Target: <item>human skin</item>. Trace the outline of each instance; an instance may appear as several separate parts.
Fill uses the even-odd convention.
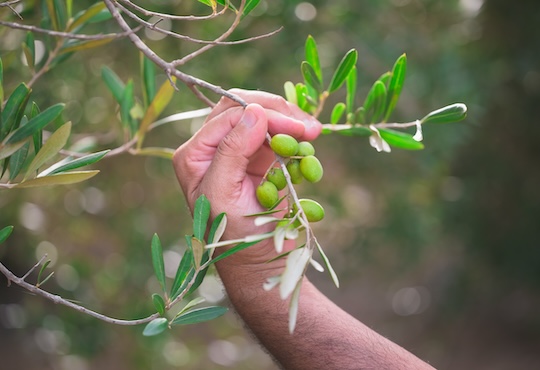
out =
[[[288,302],[281,299],[277,290],[266,291],[261,288],[267,278],[278,275],[283,271],[285,264],[283,258],[267,263],[276,253],[271,240],[266,240],[222,260],[216,266],[232,305],[255,336],[284,369],[434,369],[401,347],[375,332],[337,306],[319,291],[308,279],[304,278],[300,295],[297,324],[293,335],[288,331]],[[255,196],[255,190],[269,166],[273,163],[275,156],[266,143],[266,134],[286,133],[298,139],[309,141],[315,139],[321,131],[320,122],[278,96],[262,92],[231,90],[249,104],[245,109],[229,99],[223,98],[215,107],[200,130],[176,151],[173,160],[175,171],[191,211],[196,200],[202,193],[211,201],[211,218],[222,212],[227,212],[228,225],[222,239],[228,240],[271,231],[271,225],[256,227],[252,218],[243,216],[263,211]],[[293,244],[286,242],[285,251],[294,248]]]

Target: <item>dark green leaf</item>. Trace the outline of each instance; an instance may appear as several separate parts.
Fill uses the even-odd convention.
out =
[[[37,280],[38,284],[42,284],[41,277],[44,271],[48,266],[51,262],[51,260],[47,260],[41,267],[39,272],[38,275]]]
[[[420,121],[423,123],[448,123],[460,121],[464,119],[467,115],[467,108],[465,104],[461,103],[456,103],[451,105],[450,105],[431,112],[427,115]]]
[[[142,61],[141,66],[142,72],[141,70],[143,85],[143,92],[145,104],[146,107],[150,106],[151,103],[155,97],[156,93],[155,74],[155,66],[153,62],[145,56],[141,54]]]
[[[56,18],[58,22],[58,25],[59,29],[57,30],[65,30],[67,22],[67,14],[65,4],[65,0],[53,0],[54,4],[54,9],[56,14]]]
[[[91,6],[85,10],[76,15],[73,21],[69,25],[67,31],[70,32],[77,32],[77,29],[82,26],[88,22],[94,17],[104,10],[106,10],[106,6],[102,1]]]
[[[170,299],[175,300],[184,288],[188,281],[193,277],[194,271],[192,267],[193,265],[193,255],[191,249],[187,249],[184,254],[177,270],[176,274],[171,290],[170,295]]]
[[[419,150],[424,149],[423,143],[414,140],[412,135],[402,132],[389,129],[378,128],[381,137],[391,146],[403,149],[410,150]]]
[[[10,182],[14,180],[20,172],[26,160],[30,145],[28,141],[27,143],[23,145],[20,149],[11,156],[9,164],[10,170],[9,176]]]
[[[355,49],[351,49],[343,58],[337,68],[333,76],[328,89],[329,93],[333,92],[340,88],[355,65],[357,61],[358,55],[357,51]]]
[[[156,318],[147,324],[143,331],[143,336],[153,336],[157,335],[161,333],[167,329],[168,325],[168,320],[165,318]]]
[[[153,294],[152,297],[152,301],[154,306],[159,314],[163,316],[165,313],[165,303],[162,297],[158,294]]]
[[[346,101],[347,113],[351,113],[354,112],[355,99],[356,95],[357,79],[357,69],[355,65],[348,75],[346,81]]]
[[[28,32],[25,41],[23,45],[23,52],[24,52],[27,63],[30,69],[34,69],[35,59],[35,44],[34,37],[32,32]]]
[[[305,84],[312,87],[315,91],[313,98],[318,100],[318,95],[322,93],[323,89],[321,80],[318,77],[314,69],[308,62],[304,61],[301,65],[301,70],[304,80]]]
[[[1,113],[2,108],[2,104],[4,100],[3,80],[3,63],[1,57],[0,60],[0,113]],[[0,129],[2,126],[2,116],[0,115]],[[0,140],[2,139],[0,136]]]
[[[211,260],[210,265],[214,264],[222,259],[223,259],[240,251],[256,244],[260,242],[260,240],[255,241],[246,243],[241,243],[231,248],[226,251],[221,253],[220,255],[216,257]]]
[[[166,292],[165,272],[163,254],[162,246],[159,238],[157,234],[154,234],[151,243],[151,251],[152,259],[154,270],[156,277],[160,284],[163,292]]]
[[[92,164],[97,162],[105,156],[110,150],[103,150],[105,151],[98,152],[91,154],[72,160],[65,162],[58,166],[54,165],[50,167],[46,170],[42,172],[39,176],[50,176],[50,175],[68,171]],[[60,162],[56,163],[59,164]]]
[[[199,272],[195,278],[195,280],[193,284],[190,288],[188,292],[188,295],[192,293],[200,286],[203,281],[205,276],[206,276],[208,270],[208,266],[206,268],[200,271]],[[201,264],[202,264],[206,263],[209,259],[209,250],[205,250],[203,254],[201,260]]]
[[[0,142],[15,128],[17,128],[24,113],[30,95],[31,89],[21,82],[13,92],[8,99],[2,111],[0,131]]]
[[[360,127],[351,127],[346,129],[340,130],[335,131],[330,129],[324,129],[322,130],[322,134],[329,134],[335,132],[338,134],[345,136],[363,136],[361,137],[371,136],[372,132],[369,128],[358,126]]]
[[[197,239],[202,241],[204,238],[210,214],[210,203],[206,196],[203,194],[196,200],[194,209],[193,220],[193,236]]]
[[[394,65],[391,79],[388,86],[388,90],[386,108],[384,115],[384,122],[386,122],[392,113],[396,105],[402,90],[404,83],[406,72],[407,66],[407,62],[406,55],[402,54],[397,60]]]
[[[322,71],[320,65],[320,61],[318,53],[318,49],[315,41],[313,37],[309,35],[306,40],[305,47],[305,56],[306,60],[310,65],[313,69],[321,84],[323,79],[322,75]]]
[[[14,228],[13,226],[6,226],[0,230],[0,243],[3,243],[11,234]]]
[[[171,325],[183,325],[199,323],[211,320],[221,316],[229,310],[227,308],[218,306],[212,306],[193,310],[182,314],[175,318],[171,323]]]
[[[41,149],[43,142],[43,132],[44,131],[40,130],[33,134],[34,153],[38,153]],[[35,102],[32,102],[32,106],[30,115],[30,119],[31,119],[35,117],[40,113],[40,109],[39,108]]]
[[[55,0],[46,0],[46,9],[48,17],[54,30],[59,31],[60,29],[55,7]]]
[[[116,101],[121,104],[124,95],[125,85],[117,75],[108,67],[104,66],[101,71],[102,78],[107,86],[111,92]]]
[[[335,105],[332,111],[331,116],[331,121],[330,119],[331,124],[337,124],[343,115],[344,111],[345,113],[346,106],[344,103],[340,102]]]
[[[31,136],[36,132],[44,128],[48,124],[52,121],[59,117],[62,112],[64,108],[64,104],[59,103],[48,108],[44,111],[35,117],[30,120],[27,124],[14,131],[6,140],[6,144],[11,144],[19,142]]]
[[[377,122],[383,117],[384,110],[387,97],[387,93],[385,85],[381,81],[376,81],[369,92],[364,103],[363,107],[365,111],[365,124]]]
[[[247,16],[260,2],[260,0],[247,0],[244,7],[243,12],[243,17]]]

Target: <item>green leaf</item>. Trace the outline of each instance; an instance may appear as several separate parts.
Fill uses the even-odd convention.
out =
[[[331,114],[331,121],[330,119],[331,124],[337,124],[341,118],[344,112],[345,112],[346,106],[344,103],[340,102],[341,103],[337,103],[334,107]]]
[[[167,148],[151,147],[147,147],[136,151],[135,153],[136,155],[149,156],[162,158],[170,160],[172,160],[175,150],[173,149]]]
[[[19,183],[14,187],[18,188],[25,188],[46,186],[57,185],[63,185],[77,183],[88,179],[98,174],[99,173],[98,169],[93,171],[80,171],[58,174],[35,178],[30,180]]]
[[[388,90],[390,79],[391,81],[392,73],[390,72],[386,72],[380,76],[378,80],[379,81],[380,81],[386,86],[387,90]]]
[[[306,99],[307,93],[307,88],[304,84],[300,83],[297,83],[295,87],[296,87],[296,89],[297,105],[304,111],[309,112],[309,107]]]
[[[26,144],[25,140],[14,144],[4,145],[0,145],[0,159],[2,159],[6,158],[10,156],[17,151]],[[8,162],[9,164],[9,159],[6,159],[6,166]]]
[[[200,240],[204,240],[204,238],[210,214],[210,203],[207,197],[203,194],[204,195],[199,196],[195,203],[193,218],[193,235],[196,239]]]
[[[206,267],[206,268],[198,272],[195,278],[195,280],[188,292],[188,294],[191,294],[200,286],[204,279],[207,273],[208,269],[208,267]],[[206,263],[209,259],[209,250],[206,250],[203,254],[202,256],[201,263],[202,264]]]
[[[26,173],[24,177],[26,179],[34,172],[46,162],[59,152],[65,145],[70,135],[71,131],[71,122],[67,122],[54,132],[42,147],[40,151],[36,155],[30,164]]]
[[[413,139],[413,136],[399,131],[388,129],[378,128],[381,137],[390,145],[399,148],[409,150],[419,150],[424,149],[424,144]]]
[[[66,0],[66,7],[67,17],[69,20],[72,16],[72,12],[73,0]]]
[[[69,171],[85,166],[95,163],[102,159],[110,150],[106,150],[94,153],[75,159],[64,162],[65,161],[58,162],[42,172],[37,176],[41,177],[48,176],[55,174],[58,174],[64,172]]]
[[[44,128],[48,124],[58,118],[62,112],[64,108],[64,104],[60,103],[52,106],[48,108],[44,111],[35,117],[30,120],[27,124],[12,132],[12,134],[5,140],[5,144],[11,144],[19,142],[31,136],[36,132]]]
[[[346,136],[360,136],[362,137],[371,136],[372,132],[369,128],[363,127],[357,126],[359,127],[352,127],[340,130],[334,130],[328,129],[326,128],[322,130],[322,134],[330,134],[334,132],[341,135]]]
[[[348,75],[346,81],[346,99],[347,113],[352,113],[354,110],[355,101],[357,84],[357,69],[355,65]]]
[[[101,71],[101,75],[103,80],[111,92],[116,101],[121,105],[124,95],[125,85],[117,75],[108,67],[104,66]]]
[[[157,234],[154,234],[151,243],[151,251],[152,259],[154,270],[156,277],[160,284],[163,292],[166,292],[165,272],[163,254],[162,246],[159,238]]]
[[[152,297],[152,301],[154,306],[159,314],[163,316],[165,313],[165,303],[162,297],[158,294],[153,294]]]
[[[83,50],[87,50],[93,48],[105,45],[111,42],[116,39],[113,37],[109,37],[111,38],[107,38],[92,40],[70,42],[60,49],[60,54],[65,54]]]
[[[60,30],[60,26],[58,20],[56,11],[55,6],[55,0],[46,0],[46,7],[52,26],[54,30],[58,31]]]
[[[120,106],[120,112],[121,120],[124,126],[127,127],[132,134],[137,131],[137,126],[136,128],[137,123],[131,115],[131,110],[135,104],[134,93],[133,80],[129,80],[124,90],[124,94],[121,101]]]
[[[218,306],[210,306],[212,307],[207,307],[189,311],[175,318],[171,323],[171,325],[183,325],[199,323],[211,320],[221,316],[225,314],[228,310],[227,308]]]
[[[247,16],[260,2],[260,0],[247,0],[244,7],[243,13],[243,17]]]
[[[328,88],[329,93],[333,92],[340,88],[345,81],[349,73],[351,72],[357,61],[358,55],[357,51],[355,49],[351,49],[343,58],[335,71]]]
[[[229,249],[222,253],[218,256],[212,259],[209,265],[214,264],[219,261],[242,250],[254,245],[260,242],[263,239],[259,240],[258,240],[250,242],[241,243]]]
[[[322,248],[318,242],[316,242],[317,248],[322,259],[324,264],[336,287],[339,288],[339,281],[338,277],[330,263],[329,259],[328,258],[324,252]]]
[[[284,89],[286,100],[289,102],[297,105],[297,99],[296,88],[294,84],[290,81],[286,81],[284,85]]]
[[[365,123],[372,123],[377,122],[383,117],[387,97],[387,93],[385,85],[381,81],[376,81],[369,92],[367,96],[363,106],[365,111]]]
[[[17,86],[8,99],[2,111],[0,123],[0,142],[15,128],[17,128],[22,118],[28,101],[30,96],[31,90],[26,84],[22,83]]]
[[[449,105],[434,111],[425,116],[421,121],[423,124],[428,123],[448,123],[460,121],[464,119],[467,115],[467,106],[462,103],[454,103],[456,104]]]
[[[221,238],[226,228],[227,222],[227,218],[225,213],[220,213],[213,221],[208,235],[208,239],[207,239],[209,243],[214,243],[218,242]]]
[[[58,25],[59,29],[57,30],[65,30],[67,21],[67,14],[65,4],[65,0],[53,0],[54,4],[54,10],[56,14],[56,18],[58,22]]]
[[[155,75],[155,66],[153,62],[141,53],[141,70],[143,86],[143,92],[145,107],[148,107],[154,99],[156,94]]]
[[[6,226],[0,230],[0,243],[2,243],[6,240],[8,239],[8,238],[11,234],[14,228],[13,226]]]
[[[38,153],[41,149],[43,142],[43,132],[44,131],[40,130],[33,134],[34,153]],[[31,112],[30,114],[30,118],[33,118],[37,116],[40,112],[39,108],[35,102],[32,102]]]
[[[406,72],[407,67],[407,63],[406,54],[402,54],[397,60],[394,65],[391,79],[388,86],[388,90],[386,108],[384,115],[384,122],[386,122],[392,113],[396,105],[402,90],[404,83]]]
[[[138,148],[140,149],[146,133],[151,123],[155,121],[172,99],[175,89],[169,80],[166,80],[161,86],[158,91],[147,110],[141,122],[138,132],[139,139],[138,144]],[[172,76],[172,84],[176,83],[176,78]]]
[[[29,68],[33,69],[35,65],[35,43],[33,34],[30,32],[28,32],[25,41],[22,45],[24,54]]]
[[[87,9],[78,14],[70,24],[68,25],[67,32],[72,32],[85,24],[107,7],[105,5],[103,2],[98,2]]]
[[[323,77],[318,53],[318,49],[315,41],[313,37],[309,35],[306,40],[305,45],[305,56],[306,60],[313,69],[318,79],[322,84]]]
[[[3,80],[3,63],[1,57],[0,60],[0,113],[1,113],[2,108],[2,104],[4,100]],[[0,115],[0,129],[2,126],[2,116]],[[3,137],[0,137],[0,141],[2,138]]]
[[[9,164],[10,170],[9,176],[10,182],[14,180],[20,172],[26,160],[30,145],[27,141],[20,149],[11,156]]]
[[[318,77],[314,69],[308,62],[305,61],[301,63],[301,71],[306,85],[311,87],[315,90],[316,94],[311,98],[318,99],[318,94],[321,94],[323,90],[322,83]]]
[[[176,274],[171,290],[170,295],[170,299],[174,301],[182,291],[189,280],[193,277],[194,271],[192,267],[193,263],[193,254],[191,249],[187,249],[184,254],[177,270]]]
[[[167,329],[168,325],[168,320],[165,318],[156,318],[150,322],[146,325],[143,331],[143,336],[153,336],[157,335],[161,333]]]
[[[181,315],[183,313],[187,311],[191,308],[204,302],[205,302],[205,299],[201,297],[197,297],[187,303],[179,312],[175,317],[177,317]]]
[[[42,282],[41,276],[42,276],[44,271],[48,266],[51,262],[51,260],[47,260],[41,267],[39,273],[38,271],[37,282],[38,284],[42,284],[46,282],[51,275],[44,280]]]

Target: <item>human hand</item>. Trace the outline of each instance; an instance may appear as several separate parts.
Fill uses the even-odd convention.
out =
[[[196,199],[203,194],[209,199],[212,207],[212,218],[223,212],[227,212],[228,224],[224,239],[234,239],[270,231],[271,226],[256,227],[252,219],[244,216],[263,211],[256,198],[255,191],[266,171],[275,159],[274,153],[265,143],[267,134],[286,133],[300,140],[313,140],[320,134],[321,126],[318,121],[281,97],[267,93],[254,91],[232,90],[231,93],[238,95],[249,104],[245,110],[241,106],[229,99],[223,97],[208,117],[203,127],[188,141],[175,151],[173,162],[178,179],[189,205],[192,210]],[[234,256],[238,264],[257,264],[265,262],[274,252],[271,243],[265,242],[224,260],[229,260]]]

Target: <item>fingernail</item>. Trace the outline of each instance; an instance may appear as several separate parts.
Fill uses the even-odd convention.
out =
[[[304,124],[306,129],[310,129],[316,126],[318,122],[317,121],[315,118],[311,117],[309,118],[303,119]]]
[[[245,126],[250,128],[255,126],[257,119],[256,115],[250,110],[246,109],[243,114],[242,118],[241,118],[240,122],[245,125]]]

